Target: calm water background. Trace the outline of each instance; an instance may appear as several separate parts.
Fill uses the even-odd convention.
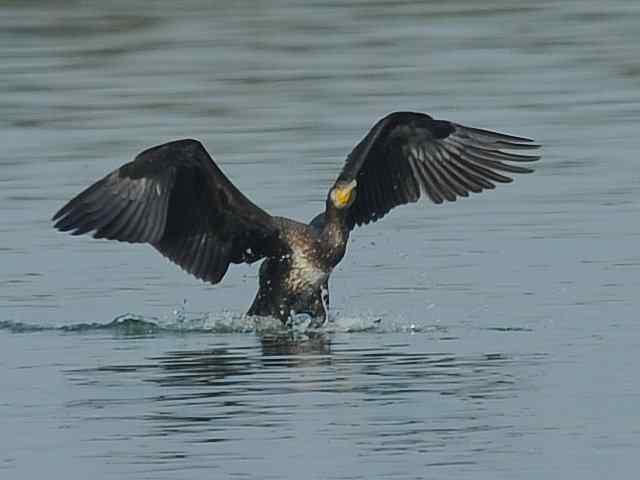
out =
[[[0,9],[0,478],[145,478],[358,479],[633,478],[640,449],[639,379],[640,195],[640,4],[636,1],[527,1],[509,0],[429,2],[179,2],[52,2],[3,0]],[[49,217],[64,201],[147,146],[182,137],[199,137],[235,184],[270,212],[308,220],[318,213],[347,153],[378,117],[399,109],[426,111],[444,119],[533,137],[546,146],[536,173],[494,191],[439,208],[426,202],[398,209],[378,224],[357,231],[331,285],[336,331],[311,339],[258,334],[241,317],[256,292],[256,267],[234,267],[220,286],[208,287],[178,270],[149,248],[65,236],[52,230]]]

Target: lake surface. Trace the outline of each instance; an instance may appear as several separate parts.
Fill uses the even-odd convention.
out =
[[[636,1],[583,1],[317,2],[51,2],[0,1],[0,478],[66,478],[419,479],[633,478],[640,449],[640,385],[637,364],[640,353],[640,129],[640,4]],[[333,325],[324,333],[286,335],[243,318],[257,287],[257,266],[234,266],[215,288],[190,277],[149,248],[63,235],[51,228],[50,217],[65,201],[148,146],[187,136],[200,139],[235,185],[270,213],[308,220],[323,209],[325,196],[347,154],[377,119],[394,110],[416,110],[468,125],[532,137],[545,146],[535,173],[472,198],[439,207],[424,201],[395,210],[381,222],[354,231],[347,255],[331,279]]]

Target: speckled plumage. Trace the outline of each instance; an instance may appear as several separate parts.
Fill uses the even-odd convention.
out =
[[[349,235],[349,229],[344,220],[337,219],[332,222],[325,222],[323,213],[308,225],[280,217],[276,218],[281,232],[290,248],[288,252],[279,256],[266,259],[260,267],[259,290],[247,314],[262,316],[273,316],[285,322],[292,313],[307,313],[315,318],[327,319],[329,302],[328,283],[332,270],[344,256]]]
[[[137,243],[149,243],[162,254],[196,277],[214,284],[221,281],[231,263],[252,263],[264,258],[259,275],[259,290],[248,313],[260,316],[271,315],[286,322],[292,313],[306,313],[326,321],[329,300],[328,283],[332,270],[343,259],[351,230],[356,226],[375,222],[395,207],[427,197],[437,204],[495,187],[495,183],[507,183],[512,179],[497,172],[526,173],[533,171],[514,163],[536,161],[538,156],[516,154],[505,151],[538,148],[531,140],[474,128],[432,118],[424,113],[395,112],[378,121],[348,156],[341,173],[327,195],[325,211],[307,224],[271,215],[253,203],[225,176],[200,143],[195,140],[177,140],[145,150],[133,160],[99,180],[71,200],[54,215],[55,227],[76,235],[93,232],[94,237]]]

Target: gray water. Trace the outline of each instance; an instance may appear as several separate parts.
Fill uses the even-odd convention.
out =
[[[640,151],[640,4],[636,1],[580,1],[318,2],[70,2],[2,1],[0,8],[0,478],[361,479],[634,478],[640,444],[639,321]],[[347,153],[377,119],[393,110],[417,110],[460,123],[533,137],[545,147],[535,173],[470,199],[438,207],[426,202],[397,209],[382,221],[354,232],[347,256],[332,277],[333,327],[318,335],[283,335],[241,317],[256,290],[256,266],[234,266],[219,286],[208,286],[186,275],[147,246],[134,246],[60,234],[51,228],[50,215],[69,198],[146,147],[180,137],[198,137],[237,186],[270,213],[308,220],[318,213]]]

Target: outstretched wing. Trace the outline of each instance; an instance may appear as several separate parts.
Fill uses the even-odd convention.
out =
[[[416,201],[425,194],[437,205],[445,201],[454,201],[459,197],[467,197],[469,193],[495,188],[495,183],[511,183],[511,178],[497,172],[528,173],[534,171],[529,168],[504,162],[528,162],[539,160],[539,156],[514,154],[503,150],[534,149],[540,147],[529,139],[459,125],[451,122],[434,119],[426,114],[409,112],[395,112],[381,119],[349,155],[337,182],[357,180],[357,196],[349,211],[350,227],[376,221],[396,206]]]
[[[272,254],[279,248],[277,227],[272,217],[249,200],[230,182],[215,164],[199,141],[186,139],[172,142],[145,150],[134,159],[95,183],[71,200],[54,215],[55,228],[77,235],[93,232],[94,237],[137,243],[149,243],[165,256],[196,277],[215,284],[221,280],[231,263],[251,262]]]

